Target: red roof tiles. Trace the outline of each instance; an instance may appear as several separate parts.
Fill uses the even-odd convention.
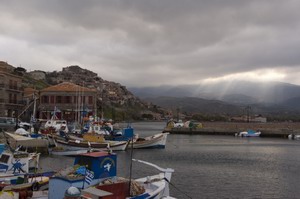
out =
[[[42,92],[47,91],[64,92],[96,92],[96,90],[95,89],[91,89],[84,87],[68,82],[65,82],[52,86],[46,88],[41,90]]]

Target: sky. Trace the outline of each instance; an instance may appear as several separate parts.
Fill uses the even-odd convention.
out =
[[[63,67],[74,65],[96,72],[103,79],[116,82],[128,87],[137,87],[166,85],[194,84],[242,79],[257,81],[280,81],[300,85],[300,0],[294,0],[50,0],[0,0],[0,60],[16,67],[24,67],[27,71],[42,70],[47,72],[61,71]]]

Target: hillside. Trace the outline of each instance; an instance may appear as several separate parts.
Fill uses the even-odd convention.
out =
[[[246,107],[251,107],[250,114],[260,114],[270,117],[280,117],[284,118],[299,117],[300,113],[300,87],[295,85],[276,82],[263,83],[242,81],[234,81],[229,84],[225,83],[190,85],[172,86],[166,85],[158,87],[132,88],[127,89],[126,86],[110,81],[104,80],[95,73],[77,66],[68,66],[59,71],[50,72],[36,71],[43,78],[39,79],[33,78],[35,71],[28,73],[21,68],[17,68],[16,72],[22,74],[24,87],[32,86],[39,90],[44,87],[60,83],[66,81],[98,90],[97,103],[99,110],[103,108],[106,116],[112,118],[118,118],[119,120],[134,119],[141,119],[143,115],[157,115],[156,118],[163,117],[170,112],[175,113],[179,109],[181,113],[188,115],[197,114],[205,114],[231,116],[242,115],[246,113]]]
[[[219,114],[234,115],[245,114],[245,107],[251,107],[251,114],[261,114],[273,118],[298,118],[300,114],[300,86],[285,83],[273,82],[264,83],[241,81],[235,81],[230,84],[221,83],[213,84],[170,86],[151,87],[139,88],[129,88],[133,93],[142,99],[146,100],[163,107],[170,108],[179,107],[182,112],[195,113],[197,112],[205,114]]]
[[[95,73],[86,69],[84,69],[78,66],[69,66],[61,69],[63,70],[61,71],[46,72],[42,71],[34,71],[27,73],[25,69],[17,69],[22,72],[23,80],[23,87],[31,87],[39,90],[46,87],[50,85],[55,85],[64,82],[71,82],[85,87],[92,88],[97,90],[97,102],[98,112],[104,111],[104,116],[116,120],[137,120],[142,119],[142,114],[145,112],[156,114],[156,109],[154,109],[146,102],[137,97],[133,94],[124,86],[118,83],[110,81],[104,80]],[[163,110],[159,110],[160,112]]]

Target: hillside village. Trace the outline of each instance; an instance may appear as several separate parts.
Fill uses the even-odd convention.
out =
[[[0,110],[1,108],[1,116],[10,117],[14,117],[17,115],[24,120],[28,121],[33,111],[33,101],[35,97],[38,104],[37,107],[41,108],[40,104],[42,103],[41,93],[48,88],[55,85],[59,85],[67,82],[73,85],[74,87],[92,89],[95,93],[95,100],[93,114],[97,114],[100,117],[110,118],[114,120],[124,121],[127,120],[143,120],[148,119],[160,120],[165,117],[171,117],[169,112],[150,103],[145,102],[136,97],[121,84],[105,80],[104,80],[95,73],[77,66],[70,66],[62,68],[62,71],[47,72],[38,70],[27,72],[26,69],[19,67],[15,67],[5,62],[1,61],[0,64],[0,76],[2,76],[1,85],[4,87],[1,89],[2,95]],[[38,108],[37,112],[42,112]],[[50,99],[46,102],[50,103]],[[52,104],[54,109],[55,104]]]
[[[211,108],[211,106],[204,107],[198,104],[201,110],[195,113],[181,110],[178,106],[170,106],[172,102],[165,104],[153,102],[153,103],[144,101],[137,97],[124,86],[118,83],[102,79],[96,73],[78,66],[68,66],[59,71],[48,72],[39,70],[29,71],[21,67],[15,67],[5,62],[0,61],[1,90],[0,109],[1,110],[0,117],[17,117],[24,121],[29,121],[33,113],[34,107],[34,101],[36,101],[36,118],[49,119],[56,106],[63,110],[61,116],[73,121],[78,113],[73,112],[79,112],[78,105],[81,99],[81,103],[89,101],[85,106],[80,106],[89,110],[88,115],[95,115],[100,118],[112,119],[116,121],[157,120],[176,119],[204,121],[211,121],[266,122],[266,118],[259,115],[248,116],[241,114],[235,114],[230,117],[226,114],[219,113],[222,107],[218,106]],[[90,95],[78,100],[78,95],[82,95],[81,90],[87,90]],[[218,111],[211,115],[206,109],[213,110],[217,107]]]

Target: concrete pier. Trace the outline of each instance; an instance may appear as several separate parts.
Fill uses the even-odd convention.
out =
[[[300,134],[300,122],[295,122],[261,123],[249,123],[227,122],[202,122],[202,128],[170,128],[172,129],[165,128],[163,132],[169,132],[172,134],[188,134],[211,135],[234,135],[237,133],[250,129],[261,132],[261,137],[277,137],[286,138],[290,134]]]

